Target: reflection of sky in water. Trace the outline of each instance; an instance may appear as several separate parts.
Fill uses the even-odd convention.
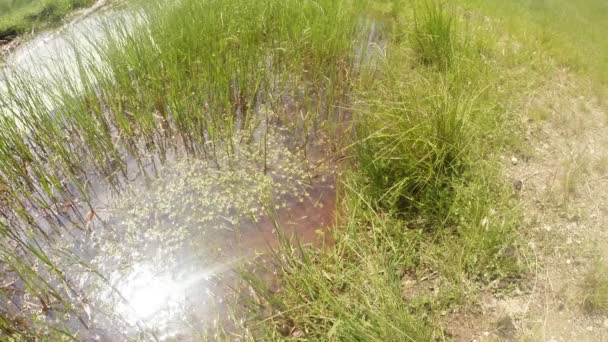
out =
[[[99,53],[108,32],[118,31],[114,28],[129,29],[136,17],[129,12],[104,9],[67,24],[58,29],[41,32],[31,39],[21,44],[7,56],[6,61],[7,66],[21,75],[28,74],[40,78],[56,76],[53,72],[68,71],[73,78],[78,75],[77,54],[87,58],[91,62],[100,62]]]
[[[215,298],[213,277],[226,272],[238,264],[240,260],[233,260],[216,267],[199,265],[196,271],[186,272],[181,267],[170,271],[158,271],[155,265],[143,263],[135,265],[125,277],[120,276],[117,282],[116,289],[124,299],[115,306],[115,312],[129,324],[134,325],[141,323],[147,327],[151,327],[165,335],[172,335],[180,332],[179,324],[183,323],[189,311],[196,310],[196,312],[189,312],[200,319],[212,317],[215,313],[208,310],[215,310],[212,302],[220,298]],[[109,297],[116,295],[109,291],[105,294]]]
[[[10,97],[17,97],[24,101],[29,93],[33,93],[43,100],[45,105],[53,109],[53,91],[59,85],[64,85],[68,84],[78,92],[80,88],[78,57],[84,62],[99,66],[102,60],[99,53],[108,32],[116,31],[115,27],[120,27],[123,31],[132,29],[134,22],[141,20],[131,13],[107,9],[103,9],[67,24],[58,29],[41,32],[31,39],[19,45],[16,49],[6,56],[5,65],[0,64],[0,94],[7,93],[7,86],[5,78],[12,82],[11,91],[16,92]],[[8,112],[19,108],[5,96],[0,102],[0,110],[4,109]]]

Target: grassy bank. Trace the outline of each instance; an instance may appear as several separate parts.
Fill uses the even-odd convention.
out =
[[[177,156],[215,161],[239,154],[241,143],[256,147],[260,158],[258,174],[266,176],[269,129],[285,128],[294,153],[305,155],[311,138],[327,137],[327,147],[342,159],[336,225],[332,231],[335,246],[321,250],[287,242],[273,255],[280,289],[271,290],[251,272],[242,274],[255,292],[247,317],[238,323],[245,335],[261,339],[305,338],[321,340],[410,340],[449,339],[445,323],[461,308],[475,302],[480,293],[508,291],[523,269],[517,236],[519,218],[516,191],[504,175],[502,156],[519,147],[514,111],[522,94],[535,83],[541,57],[509,40],[499,40],[500,32],[479,15],[433,2],[373,1],[185,0],[169,7],[161,2],[149,4],[135,20],[108,26],[107,45],[99,47],[100,58],[80,52],[76,82],[59,69],[43,88],[52,89],[52,109],[27,77],[9,80],[6,95],[0,97],[3,106],[0,127],[0,186],[3,206],[1,258],[5,270],[19,279],[38,312],[0,312],[0,326],[6,334],[29,337],[53,332],[70,336],[71,332],[54,324],[49,328],[41,312],[55,311],[82,320],[88,307],[57,262],[69,251],[53,248],[57,234],[90,228],[86,212],[94,214],[91,184],[103,183],[119,193],[129,188],[125,180],[133,169],[152,179],[158,175],[146,165],[157,165]],[[68,224],[56,208],[67,205],[77,203]],[[146,24],[132,31],[133,22]],[[380,32],[370,38],[373,27]]]
[[[12,40],[17,36],[25,33],[41,29],[59,21],[72,10],[93,4],[94,0],[0,0],[0,42]]]

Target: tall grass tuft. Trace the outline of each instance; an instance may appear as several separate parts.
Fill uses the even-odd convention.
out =
[[[386,82],[379,86],[378,93],[390,96],[390,100],[381,97],[379,101],[371,100],[357,125],[358,138],[360,142],[355,145],[354,152],[361,167],[369,176],[371,196],[380,207],[399,214],[413,213],[443,220],[448,216],[455,180],[462,176],[468,162],[469,134],[467,130],[468,107],[462,102],[468,101],[451,94],[444,80],[439,76],[426,85],[421,82],[410,83]],[[438,94],[425,97],[424,93],[432,91]],[[398,90],[385,88],[398,86]]]
[[[444,4],[438,0],[424,0],[420,6],[415,10],[414,21],[414,29],[412,37],[414,44],[413,44],[418,57],[423,64],[436,66],[444,69],[448,67],[452,64],[454,57],[454,20],[450,13],[444,8]]]

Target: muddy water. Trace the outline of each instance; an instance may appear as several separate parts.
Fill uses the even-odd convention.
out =
[[[83,336],[98,337],[102,340],[119,340],[144,334],[147,339],[189,339],[212,332],[217,324],[227,324],[238,293],[234,289],[240,285],[234,270],[255,261],[257,256],[278,245],[277,228],[289,238],[320,245],[327,243],[326,230],[333,224],[335,203],[335,170],[328,166],[328,158],[320,144],[308,146],[308,159],[289,142],[289,132],[273,126],[267,138],[267,159],[265,163],[257,144],[237,146],[233,155],[210,160],[176,158],[156,168],[158,175],[147,180],[142,174],[130,176],[129,190],[118,195],[98,187],[94,203],[95,215],[91,221],[88,233],[62,236],[62,245],[52,248],[71,251],[106,278],[107,283],[81,265],[74,265],[59,257],[58,261],[71,279],[85,294],[88,329],[78,328],[78,321],[71,324]],[[83,216],[89,207],[81,207]],[[243,141],[237,135],[233,142]]]
[[[147,165],[148,176],[143,175],[133,160],[129,165],[124,190],[117,194],[94,173],[90,174],[89,186],[93,210],[83,203],[78,204],[77,210],[55,210],[55,214],[63,219],[68,229],[49,234],[58,238],[47,242],[43,249],[64,274],[64,282],[49,274],[47,279],[59,289],[66,281],[75,292],[65,291],[64,295],[77,305],[82,315],[65,320],[54,310],[49,312],[25,298],[6,304],[13,311],[47,312],[43,320],[58,326],[66,326],[83,340],[119,341],[140,338],[144,340],[194,340],[198,337],[213,334],[216,329],[235,329],[233,317],[242,314],[237,311],[239,288],[243,285],[235,271],[259,260],[258,256],[277,246],[279,230],[290,239],[320,246],[332,243],[325,237],[334,220],[335,196],[335,171],[322,139],[312,141],[307,148],[307,157],[290,139],[290,132],[275,126],[268,129],[266,160],[261,152],[258,140],[250,144],[236,145],[244,139],[237,134],[232,141],[235,146],[231,153],[212,158],[185,158],[172,156],[163,164]],[[78,224],[70,228],[70,220],[77,222],[77,213],[89,220],[84,230]],[[45,304],[52,308],[61,306],[59,302],[51,300]]]

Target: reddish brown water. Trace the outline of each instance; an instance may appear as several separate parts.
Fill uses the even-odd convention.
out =
[[[248,223],[253,227],[246,227],[242,240],[245,248],[262,252],[270,248],[276,248],[278,243],[277,228],[292,242],[298,241],[304,244],[311,244],[318,247],[332,245],[331,235],[329,231],[332,227],[335,219],[334,215],[336,206],[335,176],[330,175],[325,182],[320,180],[309,190],[309,197],[302,201],[295,199],[287,203],[285,208],[280,208],[272,217],[266,216],[256,223]]]
[[[255,165],[247,161],[239,161],[231,167],[218,170],[210,163],[169,161],[158,178],[150,184],[132,182],[133,194],[115,196],[99,187],[96,192],[95,216],[89,226],[91,232],[78,236],[65,246],[104,275],[113,287],[104,286],[81,267],[71,267],[67,273],[75,283],[80,283],[86,296],[88,314],[85,320],[90,329],[78,328],[78,321],[72,324],[82,335],[109,341],[131,338],[143,332],[147,339],[172,339],[189,340],[198,334],[205,334],[221,326],[232,327],[231,308],[239,308],[237,289],[242,289],[240,279],[234,271],[260,260],[259,256],[279,247],[279,233],[291,241],[319,247],[332,245],[330,229],[334,225],[336,202],[336,176],[331,157],[322,144],[310,144],[305,162],[299,152],[293,154],[280,137],[272,149],[278,151],[272,156],[267,175],[249,168]],[[265,203],[266,215],[261,207],[254,219],[238,215],[239,211],[258,206],[256,195],[272,190],[271,202]],[[91,213],[83,206],[81,214],[85,217]],[[225,191],[234,187],[235,193]],[[270,174],[273,181],[267,184]],[[245,152],[241,158],[249,158]]]

